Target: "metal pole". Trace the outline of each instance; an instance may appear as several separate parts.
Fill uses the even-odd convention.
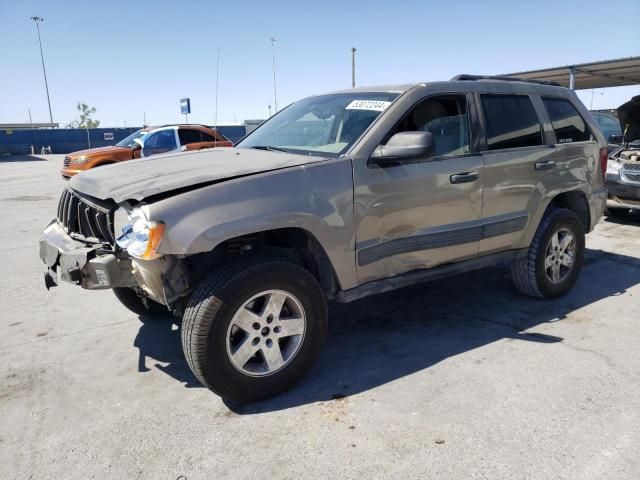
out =
[[[36,25],[38,37],[41,56],[41,59],[43,70],[48,107],[50,116],[50,122],[53,123],[52,112],[48,87],[44,58],[39,27],[39,22],[43,22],[43,18],[38,16],[34,16],[30,18],[32,19]]]
[[[569,88],[573,90],[575,89],[575,68],[573,67],[569,67]]]
[[[356,48],[354,47],[353,46],[351,50],[352,54],[352,88],[355,88],[355,56]]]
[[[270,105],[268,105],[269,117],[271,117],[271,110],[272,106]]]
[[[277,41],[274,37],[270,37],[269,40],[271,42],[272,46],[272,60],[273,78],[274,100],[274,113],[277,113],[278,109],[277,98],[276,77],[275,56],[275,42]]]

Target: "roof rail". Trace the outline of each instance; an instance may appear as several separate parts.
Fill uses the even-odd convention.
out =
[[[520,82],[533,83],[537,84],[553,86],[562,86],[558,83],[553,81],[539,80],[527,79],[523,79],[515,77],[501,76],[474,75],[464,74],[460,74],[453,77],[450,81],[466,81],[489,80],[509,81]]]

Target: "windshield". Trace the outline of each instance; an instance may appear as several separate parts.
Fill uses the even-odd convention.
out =
[[[133,148],[138,144],[133,140],[137,139],[141,139],[149,132],[138,130],[124,139],[117,143],[116,146],[122,147],[126,147]]]
[[[367,128],[391,103],[399,95],[396,93],[354,93],[332,94],[307,98],[294,103],[271,118],[236,146],[240,148],[258,148],[280,150],[296,153],[337,157],[346,151],[362,134]]]
[[[593,115],[597,122],[599,127],[606,139],[608,139],[612,135],[622,135],[622,132],[619,120],[611,115],[599,113],[594,113]]]

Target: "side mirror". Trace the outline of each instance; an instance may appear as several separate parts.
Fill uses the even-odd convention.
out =
[[[430,132],[414,131],[400,132],[392,136],[389,140],[386,145],[379,145],[370,156],[370,162],[378,165],[382,167],[395,164],[403,160],[426,156],[432,151],[434,144],[433,136]]]
[[[619,134],[613,134],[609,136],[607,140],[609,144],[619,144],[623,143],[623,135]]]
[[[135,142],[137,146],[134,148],[143,148],[143,141],[140,139],[139,138],[135,138],[134,141]]]

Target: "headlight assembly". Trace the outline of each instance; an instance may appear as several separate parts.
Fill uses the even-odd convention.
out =
[[[87,161],[87,157],[85,156],[79,156],[81,157],[72,158],[70,163],[73,164],[79,164],[84,163]]]
[[[151,260],[162,256],[156,252],[164,232],[165,226],[163,222],[152,222],[147,219],[144,213],[141,209],[137,208],[129,212],[122,208],[114,213],[114,224],[117,234],[116,242],[120,248],[124,249],[133,257],[146,260]]]
[[[607,169],[606,172],[610,174],[618,174],[621,166],[619,162],[615,161],[609,161],[607,165]]]

